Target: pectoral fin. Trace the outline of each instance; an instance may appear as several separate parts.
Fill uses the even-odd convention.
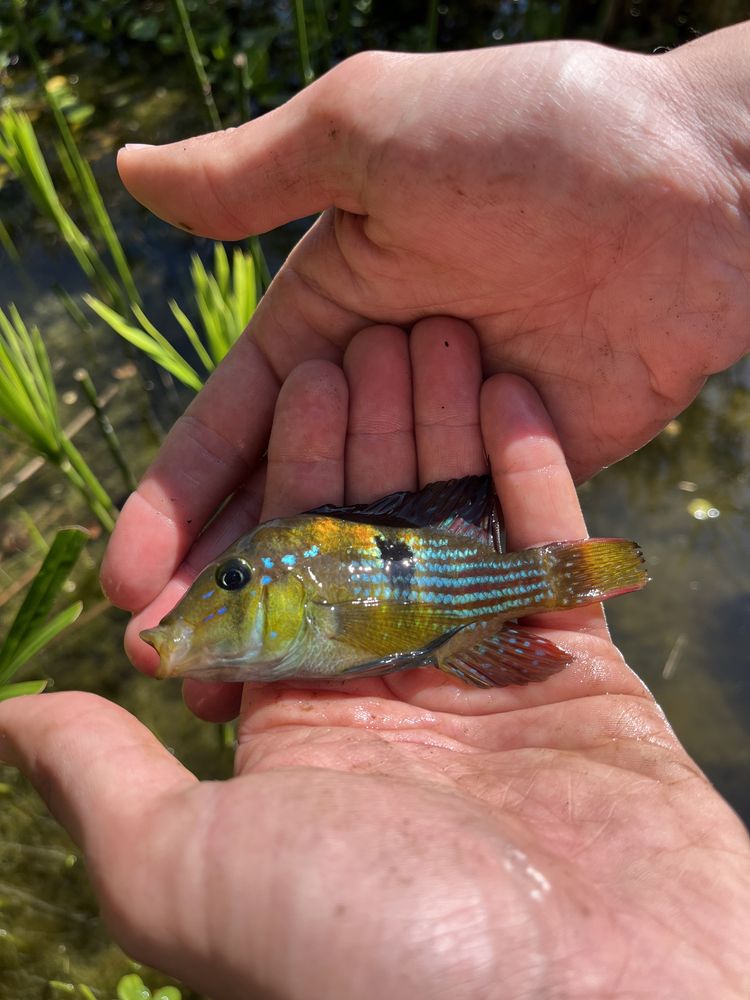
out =
[[[435,664],[442,670],[476,686],[489,687],[542,681],[565,668],[571,660],[570,655],[553,643],[519,626],[504,624],[502,619],[496,618],[470,624],[460,629],[439,647],[434,656]]]

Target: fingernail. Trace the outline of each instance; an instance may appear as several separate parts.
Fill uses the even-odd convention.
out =
[[[137,143],[128,143],[122,148],[126,151],[132,151],[141,149],[154,148],[153,144]]]

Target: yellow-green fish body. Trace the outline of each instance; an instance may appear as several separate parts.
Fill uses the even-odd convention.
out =
[[[513,553],[499,553],[497,509],[487,477],[433,484],[417,494],[394,494],[372,505],[353,508],[331,508],[261,524],[205,569],[176,608],[159,627],[142,634],[161,654],[160,676],[192,676],[200,679],[268,681],[296,677],[369,676],[429,663],[481,687],[540,680],[565,666],[569,658],[560,648],[513,623],[522,615],[578,606],[644,586],[647,579],[640,550],[633,542],[611,539],[556,543]]]

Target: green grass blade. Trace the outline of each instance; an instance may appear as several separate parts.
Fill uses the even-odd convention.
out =
[[[256,295],[256,297],[263,294],[269,287],[272,279],[269,267],[265,257],[259,237],[255,236],[250,238],[250,248],[255,267],[258,285]]]
[[[310,58],[304,0],[293,0],[294,18],[297,37],[297,45],[303,84],[306,86],[314,80],[315,75]]]
[[[109,307],[101,301],[89,295],[84,295],[84,302],[117,333],[140,350],[190,388],[198,392],[202,386],[202,381],[196,372],[171,344],[157,331],[138,308],[134,306],[134,312],[141,323],[147,326],[148,331],[136,327],[127,322],[122,315]]]
[[[223,299],[228,297],[230,290],[230,276],[228,256],[225,248],[222,243],[218,242],[214,246],[214,276],[218,285],[219,291]]]
[[[203,96],[204,104],[213,130],[220,130],[222,126],[221,120],[213,98],[211,87],[203,65],[184,0],[173,0],[174,5],[186,45],[189,57],[198,81]]]
[[[234,294],[232,302],[236,334],[235,339],[241,335],[253,314],[257,304],[256,268],[254,259],[252,255],[243,253],[239,248],[235,248],[233,258]]]
[[[82,602],[78,601],[57,614],[49,622],[39,625],[17,649],[11,659],[0,672],[0,684],[12,676],[29,660],[78,618],[83,608]]]
[[[83,209],[90,208],[91,214],[99,223],[92,226],[92,231],[100,235],[109,249],[113,261],[131,302],[139,302],[140,298],[121,245],[113,226],[91,168],[81,155],[58,97],[53,88],[49,87],[45,70],[31,35],[27,28],[28,15],[21,0],[12,0],[12,7],[21,42],[29,57],[41,89],[53,116],[71,165],[79,179],[79,186],[83,199],[78,195]],[[124,306],[118,284],[95,252],[95,264],[99,281],[116,302],[120,302]],[[33,135],[33,128],[29,120],[29,128]],[[74,246],[69,243],[75,254]]]
[[[60,454],[60,430],[55,391],[48,358],[38,331],[29,332],[15,307],[11,306],[9,318],[0,308],[0,415],[29,446],[56,462]]]
[[[12,623],[0,650],[0,680],[8,679],[7,669],[21,647],[37,629],[40,623],[47,615],[77,560],[88,538],[88,534],[81,528],[71,527],[58,532]]]
[[[51,219],[87,277],[103,289],[116,302],[123,302],[122,291],[94,245],[76,224],[61,201],[52,179],[31,121],[25,114],[6,109],[0,115],[0,152],[13,173],[25,186],[41,214]],[[120,245],[105,209],[90,168],[81,157],[63,114],[58,110],[61,121],[55,115],[64,143],[59,148],[62,163],[77,199],[90,223],[93,218],[92,231],[100,233],[107,245],[129,295],[137,301],[138,295]],[[54,111],[57,106],[53,94],[47,91],[47,99]]]
[[[216,281],[212,276],[208,276],[203,294],[197,301],[202,323],[204,327],[205,335],[208,348],[216,364],[222,359],[226,352],[226,336],[223,329],[225,321],[225,304],[220,294]]]
[[[185,333],[198,356],[201,362],[209,373],[213,371],[215,366],[213,361],[203,344],[194,326],[188,317],[174,300],[170,300],[169,305],[173,314]]]
[[[80,488],[90,508],[107,532],[112,532],[117,514],[117,510],[114,503],[86,461],[68,436],[63,434],[61,440],[61,446],[67,462],[61,463],[61,470],[73,481],[80,480]]]
[[[20,257],[10,234],[2,220],[0,218],[0,243],[8,256],[14,263],[20,264]]]
[[[46,688],[48,681],[45,679],[41,680],[35,680],[6,685],[0,685],[0,702],[15,697],[41,693]]]

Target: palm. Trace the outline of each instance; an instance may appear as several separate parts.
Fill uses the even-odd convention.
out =
[[[43,696],[0,705],[0,744],[43,789],[59,816],[84,845],[92,874],[114,933],[130,952],[222,1000],[267,996],[287,1000],[367,1000],[446,996],[452,999],[653,995],[669,1000],[742,997],[744,917],[750,892],[747,840],[740,824],[681,749],[653,701],[611,644],[598,606],[541,618],[537,626],[574,654],[572,667],[541,684],[492,690],[470,689],[431,668],[345,683],[279,684],[245,688],[234,780],[200,785],[131,716],[83,694]],[[316,363],[297,369],[280,394],[268,456],[265,515],[281,514],[333,500],[357,500],[424,481],[481,471],[488,451],[513,547],[585,534],[575,494],[557,439],[532,389],[512,376],[494,378],[482,387],[475,340],[465,325],[444,319],[417,325],[409,341],[396,329],[368,331],[355,338],[345,360],[349,389],[338,366]],[[195,684],[186,696],[210,715],[232,708],[231,688]],[[229,527],[220,523],[203,545],[216,546]],[[243,507],[228,509],[228,526],[238,529]]]
[[[735,852],[746,853],[745,833],[668,731],[652,700],[642,692],[601,694],[474,717],[407,710],[383,686],[364,701],[314,704],[292,692],[287,702],[267,701],[240,751],[241,772],[283,771],[277,796],[294,810],[279,803],[284,842],[299,847],[282,883],[316,904],[315,931],[304,908],[289,925],[285,906],[284,948],[302,950],[305,968],[315,968],[314,954],[325,948],[328,973],[307,996],[378,998],[382,996],[518,997],[531,995],[579,998],[624,992],[684,1000],[709,996],[741,996],[742,942],[727,939],[727,926],[742,919],[743,893],[737,891],[742,863],[726,862]],[[601,649],[597,653],[614,661],[614,651]]]

